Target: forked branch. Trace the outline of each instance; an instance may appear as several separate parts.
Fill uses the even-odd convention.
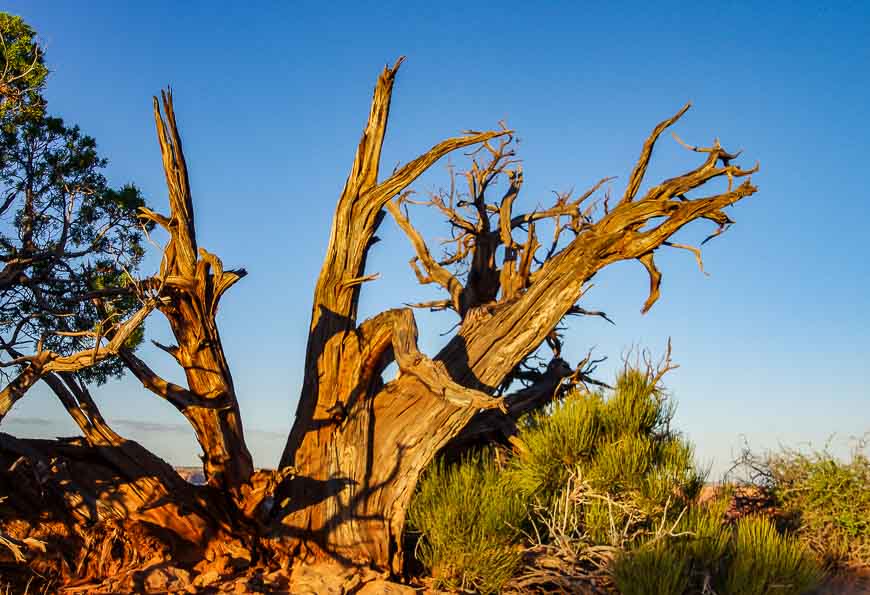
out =
[[[136,313],[125,321],[119,322],[111,334],[112,338],[105,345],[97,338],[93,347],[67,355],[62,355],[39,347],[37,353],[33,355],[16,357],[12,362],[24,367],[19,373],[0,393],[0,422],[18,400],[22,398],[33,385],[46,375],[52,373],[70,373],[91,367],[111,357],[116,356],[136,329],[140,326],[156,305],[156,300],[149,297]]]

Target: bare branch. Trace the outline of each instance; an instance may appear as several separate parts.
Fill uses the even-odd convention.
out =
[[[656,267],[654,261],[653,253],[649,252],[636,259],[642,263],[647,270],[650,280],[650,286],[649,295],[642,308],[640,313],[646,313],[658,299],[660,295],[660,285],[662,276],[660,272]]]
[[[692,252],[695,257],[697,263],[700,270],[704,275],[709,276],[709,274],[704,269],[702,258],[701,250],[694,246],[683,244],[666,241],[662,244],[668,246],[675,248],[682,249]]]
[[[5,349],[16,356],[14,361],[26,367],[0,393],[0,422],[19,399],[42,377],[53,372],[73,372],[90,367],[110,357],[117,355],[131,335],[142,323],[155,306],[154,300],[148,300],[137,312],[127,320],[113,327],[112,338],[107,345],[101,346],[98,341],[93,348],[82,350],[69,355],[63,356],[53,352],[40,349],[34,356],[23,356],[14,351],[9,344],[5,344]]]
[[[656,126],[644,144],[641,153],[641,155],[630,176],[628,184],[622,199],[619,204],[627,203],[633,200],[639,189],[646,172],[652,153],[653,148],[656,142],[663,131],[675,123],[691,106],[690,101],[673,116],[663,121]]]
[[[646,313],[659,296],[661,276],[654,264],[652,253],[684,226],[694,220],[707,218],[721,221],[724,208],[756,192],[756,187],[747,179],[730,192],[689,200],[685,193],[718,176],[745,177],[759,169],[744,170],[734,165],[719,167],[721,148],[714,147],[703,164],[685,174],[668,180],[650,189],[641,200],[620,203],[597,221],[589,224],[562,250],[547,261],[532,275],[531,284],[517,299],[488,310],[489,315],[464,319],[460,334],[443,349],[438,358],[450,361],[460,357],[457,350],[463,350],[466,364],[451,371],[457,379],[475,386],[498,386],[527,355],[534,351],[577,302],[585,284],[602,268],[618,260],[639,259],[650,273],[650,295],[643,308]],[[655,218],[655,226],[646,225]]]
[[[421,309],[430,309],[430,311],[438,311],[448,309],[452,309],[453,305],[452,301],[448,299],[444,299],[442,300],[435,300],[422,302],[410,303],[405,304],[407,307]]]
[[[449,153],[462,148],[484,142],[490,139],[509,134],[513,131],[505,130],[479,133],[448,139],[434,146],[428,151],[395,172],[391,177],[374,188],[362,199],[372,201],[381,208],[392,198],[397,195],[441,158]]]
[[[216,319],[220,299],[228,289],[246,275],[245,269],[225,270],[220,258],[197,245],[193,206],[186,165],[175,117],[171,91],[162,93],[163,117],[156,97],[154,101],[154,113],[169,195],[170,217],[161,219],[143,211],[143,216],[168,226],[170,239],[164,248],[157,288],[160,299],[158,307],[169,323],[178,345],[169,351],[184,368],[188,389],[166,382],[131,353],[123,353],[125,363],[148,389],[173,403],[190,421],[203,452],[204,470],[209,486],[227,491],[231,498],[239,502],[244,498],[242,486],[248,482],[254,471],[252,459],[246,445],[232,377],[222,346]]]
[[[595,316],[600,317],[612,324],[615,325],[615,323],[606,313],[602,311],[592,310],[588,310],[579,306],[575,305],[570,308],[567,314],[572,315]]]
[[[123,438],[109,427],[91,396],[86,386],[77,379],[75,374],[69,373],[47,373],[41,378],[53,391],[74,421],[78,425],[90,445],[95,446],[117,446],[123,442]]]
[[[25,395],[28,390],[40,379],[44,372],[44,366],[45,362],[48,358],[48,354],[44,353],[40,356],[35,356],[31,363],[20,372],[0,393],[0,423],[11,409],[14,404]]]
[[[555,205],[547,209],[515,216],[511,220],[511,227],[515,228],[534,221],[550,218],[556,218],[562,216],[571,216],[575,217],[580,215],[579,208],[583,203],[606,183],[616,178],[613,177],[605,177],[600,180],[585,192],[572,201],[568,201],[568,195],[558,197]]]
[[[453,309],[459,312],[461,308],[461,297],[463,286],[449,271],[438,263],[431,255],[422,237],[417,230],[413,227],[401,208],[401,199],[387,202],[386,207],[396,222],[408,237],[417,255],[410,263],[420,284],[436,283],[448,291]],[[419,261],[427,272],[424,276],[416,264]]]
[[[180,137],[178,133],[175,117],[171,90],[162,92],[163,110],[165,114],[165,121],[161,112],[157,97],[153,99],[154,115],[162,157],[172,215],[170,221],[162,220],[153,212],[143,212],[144,216],[166,226],[172,237],[170,241],[174,249],[171,256],[178,259],[178,266],[183,273],[191,274],[197,261],[197,249],[193,209],[187,170]],[[169,254],[169,245],[165,254]]]
[[[67,356],[62,356],[52,353],[47,354],[49,359],[43,367],[43,372],[74,372],[93,365],[110,357],[117,355],[131,335],[142,323],[155,307],[156,301],[150,298],[135,314],[114,329],[111,340],[104,346],[97,345],[90,349],[83,350]]]
[[[139,207],[139,218],[147,221],[151,221],[163,227],[167,232],[171,232],[171,220],[163,215],[157,213],[146,207]]]
[[[516,227],[513,223],[511,216],[513,204],[518,195],[523,183],[523,175],[521,167],[514,171],[508,171],[509,185],[508,189],[501,201],[499,208],[499,228],[502,244],[507,248],[514,248],[515,244],[512,237],[512,229]]]
[[[183,413],[188,407],[196,407],[210,409],[226,409],[229,404],[226,400],[222,402],[201,398],[191,391],[183,387],[165,380],[130,350],[124,349],[119,353],[127,367],[146,388],[155,394],[165,399]]]
[[[647,376],[650,380],[650,385],[656,388],[665,374],[679,367],[679,365],[672,363],[672,349],[671,340],[669,336],[665,353],[657,364],[654,364],[649,356],[645,354],[646,372]]]
[[[394,309],[379,315],[376,319],[391,326],[392,330],[392,347],[395,360],[401,372],[414,377],[436,395],[457,406],[478,409],[499,409],[506,412],[506,406],[502,399],[492,397],[480,391],[464,387],[453,380],[442,362],[429,359],[420,352],[417,346],[417,328],[411,309]]]

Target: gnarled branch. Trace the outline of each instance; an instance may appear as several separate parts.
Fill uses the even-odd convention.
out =
[[[432,360],[422,354],[417,347],[417,328],[411,309],[396,309],[388,311],[377,317],[382,323],[386,322],[391,327],[392,349],[395,360],[402,374],[412,375],[432,393],[459,407],[467,407],[475,409],[499,409],[507,413],[506,405],[503,400],[474,389],[466,388],[452,379],[443,362]]]
[[[154,308],[157,302],[153,299],[147,299],[143,305],[133,316],[119,324],[113,332],[111,340],[105,345],[100,345],[99,340],[95,341],[94,347],[63,356],[48,350],[39,349],[35,355],[27,356],[16,354],[15,361],[26,367],[0,392],[0,423],[18,399],[22,398],[31,387],[48,373],[69,373],[90,367],[110,357],[117,355],[131,335],[142,323],[147,316]],[[7,345],[7,351],[12,348]]]
[[[416,257],[411,260],[410,264],[420,284],[436,283],[448,291],[453,309],[459,312],[461,308],[461,295],[463,287],[458,279],[432,257],[420,233],[413,227],[405,213],[402,212],[401,199],[387,202],[386,207],[396,222],[409,238],[416,252]],[[426,274],[422,273],[417,265],[418,260],[425,269]]]

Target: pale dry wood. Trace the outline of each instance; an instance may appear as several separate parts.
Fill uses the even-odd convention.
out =
[[[506,134],[507,131],[472,133],[440,142],[420,156],[394,172],[385,181],[378,183],[377,176],[395,77],[403,60],[399,59],[393,67],[384,69],[376,84],[368,121],[359,144],[353,166],[337,205],[325,259],[315,287],[303,385],[296,414],[296,420],[281,459],[281,466],[292,464],[302,471],[310,464],[316,466],[321,455],[296,454],[309,431],[307,426],[334,406],[338,398],[333,389],[342,373],[341,346],[343,336],[354,329],[360,288],[359,284],[346,284],[347,280],[363,277],[366,257],[388,202],[399,194],[421,174],[450,152]]]
[[[144,362],[128,351],[121,352],[124,362],[145,387],[171,402],[191,423],[201,448],[204,471],[208,485],[225,490],[235,499],[242,500],[242,487],[249,483],[254,470],[252,459],[246,444],[237,400],[230,370],[224,354],[215,318],[221,296],[247,273],[243,270],[225,270],[220,258],[197,245],[193,205],[186,163],[176,122],[171,91],[162,93],[162,113],[160,102],[154,98],[154,114],[169,196],[170,216],[164,216],[147,209],[141,210],[142,217],[163,226],[171,237],[165,247],[156,284],[160,299],[158,309],[167,319],[178,344],[167,349],[184,369],[188,387],[184,388],[167,382],[155,374]]]
[[[560,334],[565,317],[576,314],[609,318],[602,312],[577,306],[595,273],[618,260],[638,260],[650,275],[650,293],[642,309],[646,312],[660,295],[661,277],[653,256],[662,247],[690,250],[701,266],[700,249],[671,241],[674,233],[698,218],[716,223],[715,237],[733,222],[723,209],[756,192],[748,177],[758,169],[741,169],[717,141],[710,147],[685,146],[706,156],[698,167],[640,192],[656,140],[686,112],[688,105],[656,127],[646,140],[619,202],[611,208],[606,191],[601,212],[596,196],[611,179],[605,177],[583,193],[559,193],[549,206],[518,214],[524,174],[516,158],[511,130],[472,132],[441,142],[379,182],[378,172],[399,61],[377,78],[369,116],[345,186],[338,200],[323,265],[314,292],[302,390],[295,419],[277,472],[255,472],[244,439],[236,395],[215,319],[221,295],[246,273],[226,270],[219,258],[198,246],[188,174],[169,92],[154,110],[169,195],[169,216],[144,208],[142,216],[169,231],[159,273],[139,285],[169,322],[177,344],[162,347],[185,371],[187,387],[167,382],[135,354],[118,346],[114,351],[146,388],[172,404],[189,419],[203,451],[207,488],[187,487],[165,463],[108,429],[85,387],[70,381],[66,367],[43,373],[55,361],[23,360],[20,376],[7,387],[9,394],[22,393],[40,377],[47,378],[86,437],[75,443],[24,442],[0,437],[0,455],[11,452],[47,468],[49,459],[67,462],[41,478],[64,496],[66,507],[81,524],[126,518],[149,523],[183,540],[203,543],[201,568],[218,569],[216,550],[226,554],[240,537],[242,550],[282,564],[295,555],[301,560],[326,558],[401,572],[405,517],[420,474],[440,451],[458,453],[472,444],[511,437],[520,417],[558,398],[571,386],[591,382],[596,362],[589,354],[575,366],[568,363]],[[417,280],[442,286],[447,296],[414,306],[453,310],[461,317],[455,334],[433,358],[418,348],[416,323],[410,309],[389,310],[360,323],[356,318],[360,292],[378,276],[366,271],[366,258],[386,214],[391,214],[412,244]],[[450,170],[450,188],[425,202],[411,201],[408,186],[446,154],[473,146],[467,171]],[[452,226],[451,253],[438,261],[405,209],[421,205],[435,208]],[[686,194],[721,176],[729,180],[727,192],[694,199]],[[102,351],[64,360],[71,366],[92,364]],[[535,367],[541,346],[553,351],[546,367]],[[97,341],[115,342],[121,330],[109,329]],[[552,236],[543,247],[537,233],[552,225]],[[390,380],[383,373],[394,362],[399,370]],[[504,182],[506,186],[495,201],[487,198]]]
[[[670,242],[670,237],[685,224],[700,218],[716,222],[722,229],[731,222],[721,209],[755,192],[749,181],[720,195],[690,200],[684,194],[717,177],[740,178],[753,173],[727,163],[733,157],[715,144],[702,166],[653,187],[641,197],[637,196],[657,138],[686,112],[688,106],[657,126],[645,143],[621,201],[596,219],[589,199],[611,179],[605,178],[574,198],[559,194],[554,206],[518,215],[512,213],[522,186],[522,172],[515,160],[508,132],[495,145],[483,139],[468,171],[458,175],[451,169],[451,188],[423,203],[407,197],[359,207],[360,193],[340,198],[329,247],[316,292],[303,396],[282,464],[294,463],[299,473],[286,489],[291,509],[293,498],[315,504],[288,512],[283,523],[295,534],[315,535],[315,544],[304,548],[400,569],[404,515],[420,472],[440,449],[463,436],[492,438],[494,430],[508,437],[515,429],[516,418],[553,400],[564,383],[596,382],[586,373],[589,357],[574,369],[556,355],[551,369],[528,387],[502,399],[504,412],[468,407],[469,401],[452,402],[409,370],[404,350],[392,342],[413,327],[383,323],[385,314],[355,327],[356,295],[327,291],[329,278],[364,276],[365,253],[385,207],[411,242],[415,256],[411,262],[420,283],[435,283],[445,289],[448,298],[414,305],[455,311],[463,318],[457,334],[432,361],[441,377],[481,395],[493,395],[546,340],[561,346],[556,328],[570,314],[607,315],[575,305],[598,270],[616,261],[636,259],[649,268],[652,286],[644,311],[658,296],[660,280],[651,256],[661,245],[683,248]],[[413,227],[405,207],[422,204],[438,209],[453,227],[456,252],[439,261],[433,257],[422,235]],[[387,69],[376,88],[372,114],[382,114],[388,104],[394,70]],[[554,239],[542,261],[536,256],[541,246],[534,223],[545,220],[554,221]],[[509,182],[501,200],[489,204],[485,196],[501,175]],[[379,374],[390,361],[398,361],[400,372],[396,379],[382,385]],[[374,122],[386,121],[373,116],[360,146],[370,142]],[[452,266],[467,266],[464,286]],[[460,194],[454,177],[465,180],[466,194]],[[559,239],[568,230],[573,236],[564,246]],[[356,189],[363,183],[348,179],[348,187]],[[496,262],[497,250],[504,250],[503,262]],[[351,273],[340,273],[348,262],[352,264]],[[514,237],[514,230],[525,232],[525,238]]]
[[[662,132],[671,126],[685,114],[691,106],[691,103],[687,103],[684,107],[673,116],[663,121],[656,126],[653,131],[644,144],[639,158],[630,176],[629,181],[624,194],[619,204],[621,204],[632,201],[635,197],[639,189],[645,175],[652,153],[654,146]]]
[[[458,279],[432,257],[426,244],[422,237],[412,225],[406,215],[401,210],[401,200],[388,201],[386,205],[387,209],[401,229],[405,232],[414,247],[416,254],[409,262],[420,284],[436,283],[448,291],[450,295],[450,304],[458,313],[461,308],[461,300],[462,286]],[[417,264],[419,262],[427,272],[422,272]]]
[[[417,346],[417,327],[411,310],[406,309],[390,310],[378,316],[372,323],[386,325],[390,328],[392,353],[401,373],[412,376],[432,394],[437,395],[455,406],[476,409],[498,409],[507,413],[507,409],[502,399],[493,397],[483,392],[467,388],[455,382],[450,376],[443,362],[431,360],[420,352]]]

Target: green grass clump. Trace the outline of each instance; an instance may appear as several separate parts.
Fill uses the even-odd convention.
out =
[[[681,595],[689,588],[689,559],[679,550],[661,545],[643,548],[633,551],[621,553],[614,561],[612,574],[615,585],[622,595]]]
[[[510,482],[518,490],[527,495],[549,500],[564,486],[573,470],[590,459],[598,444],[602,431],[601,409],[603,404],[598,397],[573,393],[560,402],[555,404],[551,411],[526,417],[523,421],[519,435],[514,442],[516,452],[511,461]]]
[[[586,476],[590,478],[597,489],[614,493],[625,492],[631,490],[638,491],[654,464],[654,455],[655,445],[647,435],[629,434],[620,437],[617,441],[603,441],[594,457],[586,467]]]
[[[649,371],[645,372],[635,368],[627,367],[618,376],[614,389],[604,405],[603,412],[604,424],[612,440],[624,435],[647,435],[667,432],[674,413],[675,407],[664,391],[655,382],[655,378]]]
[[[467,457],[459,464],[448,466],[439,461],[432,467],[421,482],[410,509],[408,519],[411,530],[419,532],[421,537],[415,554],[435,579],[436,587],[466,590],[483,593],[497,593],[506,581],[514,575],[522,559],[522,549],[519,545],[522,525],[527,517],[526,504],[505,484],[505,477],[497,467],[491,452],[483,451]]]
[[[819,584],[823,575],[819,566],[802,544],[792,537],[780,535],[771,521],[763,516],[743,517],[737,524],[731,559],[720,591],[732,595],[765,595],[769,594],[796,595],[809,592]]]
[[[695,574],[703,582],[710,577],[720,574],[732,540],[732,530],[722,522],[729,502],[727,497],[721,497],[703,505],[696,505],[688,508],[678,524],[675,533],[681,536],[671,544],[682,551],[684,556],[690,560]]]
[[[730,595],[798,595],[809,592],[820,583],[823,573],[810,552],[794,537],[780,534],[771,520],[760,516],[744,517],[734,526],[724,525],[722,519],[723,505],[722,501],[706,506],[698,506],[688,509],[677,525],[676,531],[619,553],[611,564],[611,573],[614,583],[623,595],[660,593],[670,595],[710,591]]]

